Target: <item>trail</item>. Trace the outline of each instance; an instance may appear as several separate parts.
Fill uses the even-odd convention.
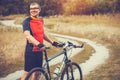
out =
[[[97,66],[105,62],[106,58],[107,60],[109,56],[109,49],[108,49],[104,46],[95,42],[92,41],[88,39],[78,38],[79,37],[66,36],[64,35],[64,37],[63,36],[63,35],[58,34],[51,34],[55,36],[56,36],[65,38],[70,39],[76,40],[77,41],[81,41],[86,43],[93,47],[95,49],[95,53],[92,53],[92,57],[91,55],[89,59],[85,61],[86,62],[79,65],[81,66],[83,73],[83,75],[91,73],[89,72],[93,70],[97,67]]]
[[[70,41],[71,41],[77,44],[77,41],[81,41],[86,43],[93,47],[95,49],[95,53],[91,53],[93,54],[88,60],[87,59],[85,63],[79,64],[81,67],[83,74],[83,75],[91,73],[89,72],[93,70],[97,67],[97,66],[104,63],[107,58],[108,60],[109,55],[109,51],[106,47],[102,45],[92,41],[88,39],[81,38],[69,36],[57,34],[52,34],[51,32],[51,35],[55,37],[57,39],[64,42],[69,40]],[[21,71],[17,71],[13,73],[12,73],[7,76],[3,78],[0,78],[0,80],[15,80],[21,77],[23,73],[23,70],[19,70]],[[60,62],[59,59],[64,56],[59,56],[61,57],[56,58],[50,62],[50,65],[54,65]],[[75,55],[82,50],[84,49],[75,49],[77,50],[73,50],[73,54],[74,53],[71,57]],[[12,24],[12,22],[8,25],[13,24],[15,23],[13,22]]]
[[[21,27],[23,26],[19,25],[14,24],[15,20],[4,20],[2,21],[0,20],[1,23],[6,26],[15,27]]]

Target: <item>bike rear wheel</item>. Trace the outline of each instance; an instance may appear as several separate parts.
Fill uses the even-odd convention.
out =
[[[61,80],[82,80],[82,72],[80,67],[77,63],[73,62],[71,62],[67,64],[63,70],[61,77]]]
[[[31,70],[28,74],[28,75],[25,80],[49,80],[47,73],[41,68],[35,68]]]

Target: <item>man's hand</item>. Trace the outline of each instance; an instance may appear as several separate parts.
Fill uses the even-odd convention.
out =
[[[45,48],[44,44],[38,44],[38,46],[40,50],[40,51],[44,51],[45,49]]]
[[[54,41],[52,44],[53,46],[58,47],[59,43]]]

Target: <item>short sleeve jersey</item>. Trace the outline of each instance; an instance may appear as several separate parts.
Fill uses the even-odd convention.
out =
[[[43,43],[44,31],[44,27],[43,26],[44,24],[42,19],[33,19],[30,17],[26,18],[23,22],[23,32],[27,30],[31,32],[29,33],[37,40],[41,43]],[[27,40],[27,44],[30,44],[28,42]],[[35,47],[35,46],[34,45],[34,47]]]

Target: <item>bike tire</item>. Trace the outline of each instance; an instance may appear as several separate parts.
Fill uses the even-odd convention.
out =
[[[36,80],[49,80],[49,78],[46,72],[41,68],[35,68],[31,70],[28,74],[25,80],[32,80],[31,77],[33,76],[34,72],[37,72]]]
[[[66,64],[65,68],[63,70],[61,75],[61,79],[59,80],[82,80],[82,71],[80,67],[77,63],[73,62],[69,62],[71,63]],[[76,71],[77,71],[77,72],[76,73]]]

